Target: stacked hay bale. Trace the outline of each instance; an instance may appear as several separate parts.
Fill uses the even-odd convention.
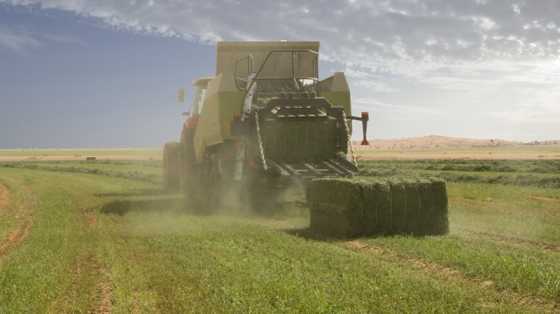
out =
[[[306,188],[307,200],[311,210],[310,227],[314,232],[330,236],[343,237],[406,234],[419,236],[424,235],[439,235],[448,233],[448,211],[446,186],[444,180],[433,178],[420,179],[412,178],[359,178],[322,178],[311,181]]]
[[[317,179],[312,181],[307,187],[306,193],[308,203],[311,204],[311,210],[310,223],[311,229],[322,234],[328,234],[344,236],[355,236],[362,232],[364,228],[362,218],[364,214],[363,197],[362,189],[361,185],[349,179],[340,178],[338,179]]]
[[[164,145],[163,154],[163,181],[164,189],[175,190],[180,187],[180,171],[181,167],[180,160],[180,143],[174,142],[169,142]]]

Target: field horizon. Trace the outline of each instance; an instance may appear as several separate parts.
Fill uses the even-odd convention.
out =
[[[555,160],[560,159],[560,140],[524,142],[510,141],[498,139],[479,139],[431,135],[419,137],[388,139],[369,139],[369,146],[361,146],[358,141],[353,141],[353,149],[358,159],[366,160],[419,159],[441,159],[508,160]],[[95,157],[100,160],[162,160],[162,147],[129,147],[127,148],[38,148],[0,149],[0,162],[19,161],[71,161],[82,160],[88,157]]]

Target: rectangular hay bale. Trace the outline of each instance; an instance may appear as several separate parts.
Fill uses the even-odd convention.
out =
[[[348,237],[396,234],[421,236],[445,234],[449,231],[446,184],[443,180],[434,178],[422,179],[408,177],[386,178],[357,177],[359,178],[324,178],[312,180],[306,189],[308,202],[311,209],[310,229],[329,236],[339,236]]]
[[[361,184],[348,179],[338,178],[323,178],[310,181],[307,190],[307,199],[311,209],[311,222],[310,226],[312,230],[331,236],[355,236],[360,235],[363,231],[363,209],[362,188]]]

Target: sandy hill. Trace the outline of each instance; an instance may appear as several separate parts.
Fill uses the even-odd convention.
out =
[[[380,149],[422,149],[445,148],[460,148],[483,147],[510,146],[515,145],[521,145],[524,143],[520,142],[509,141],[498,139],[475,139],[455,137],[450,137],[434,135],[429,135],[429,136],[409,138],[391,139],[374,139],[370,140],[370,144],[371,148]]]

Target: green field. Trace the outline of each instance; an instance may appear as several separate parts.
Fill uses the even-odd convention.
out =
[[[380,313],[517,312],[560,312],[560,171],[559,161],[511,161],[370,161],[362,163],[363,175],[382,176],[411,173],[437,175],[448,179],[449,207],[451,232],[448,236],[415,238],[402,236],[352,239],[321,239],[306,231],[308,214],[269,217],[241,215],[196,216],[181,208],[181,196],[160,191],[160,161],[109,161],[21,162],[0,164],[0,184],[9,190],[9,204],[0,210],[0,313],[65,313],[98,312],[103,313],[268,312]]]
[[[0,162],[5,161],[37,161],[46,160],[50,161],[57,160],[71,161],[84,160],[88,157],[95,157],[101,160],[157,160],[161,159],[161,148],[143,148],[87,149],[4,149],[0,149]]]

